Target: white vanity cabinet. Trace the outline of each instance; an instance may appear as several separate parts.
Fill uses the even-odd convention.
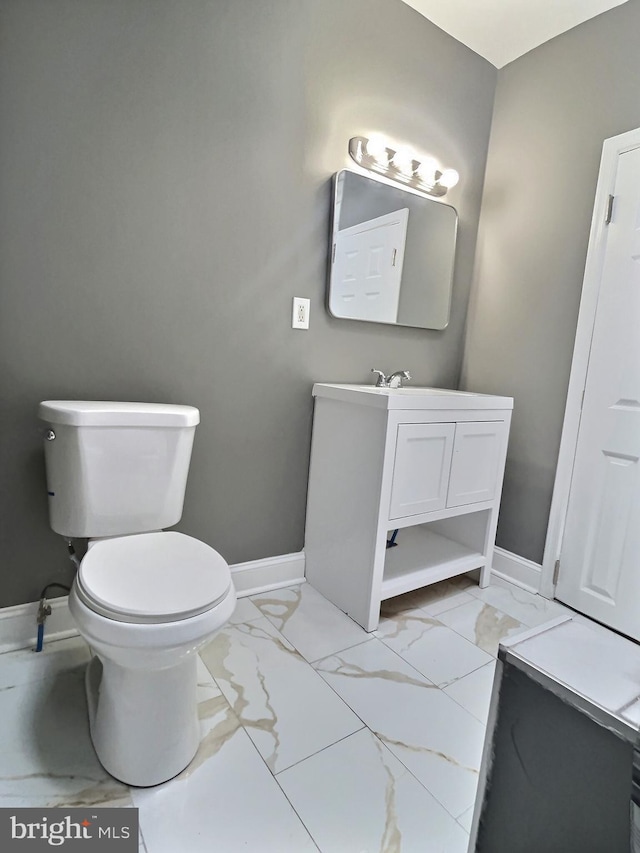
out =
[[[381,601],[464,572],[480,569],[480,586],[488,586],[493,552],[512,406],[512,398],[426,388],[381,389],[371,386],[316,384],[313,389],[315,403],[305,538],[306,577],[309,583],[370,632],[377,627]],[[398,529],[395,547],[387,548],[387,539]]]

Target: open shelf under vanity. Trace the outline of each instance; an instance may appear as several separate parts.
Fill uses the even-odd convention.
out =
[[[395,546],[386,550],[380,599],[385,600],[463,573],[482,568],[487,560],[481,551],[460,543],[432,530],[428,524],[404,528],[399,532]]]

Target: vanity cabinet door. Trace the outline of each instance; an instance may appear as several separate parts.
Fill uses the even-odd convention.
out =
[[[402,424],[398,425],[390,504],[389,519],[391,520],[438,510],[446,506],[448,481],[453,450],[455,423],[444,423],[426,424]]]
[[[456,428],[453,455],[446,507],[455,507],[473,503],[493,500],[496,494],[499,466],[502,456],[505,431],[505,424],[501,421],[494,422],[475,422],[457,423]]]

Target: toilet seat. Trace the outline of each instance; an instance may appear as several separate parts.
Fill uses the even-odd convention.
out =
[[[93,611],[107,618],[122,622],[152,624],[181,621],[199,615],[214,607],[228,595],[231,585],[230,570],[225,560],[214,549],[202,542],[186,535],[171,531],[131,535],[102,540],[92,543],[80,566],[75,583],[78,598]]]

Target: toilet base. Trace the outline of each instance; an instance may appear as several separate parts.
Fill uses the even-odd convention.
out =
[[[128,785],[143,787],[153,786],[173,778],[191,762],[199,746],[199,726],[197,708],[197,653],[192,653],[182,658],[179,664],[170,668],[153,670],[129,669],[95,654],[87,668],[85,679],[91,737],[98,759],[108,773]]]

